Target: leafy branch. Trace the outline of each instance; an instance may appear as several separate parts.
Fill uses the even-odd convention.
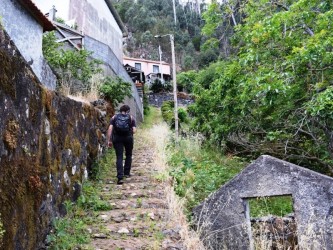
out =
[[[81,50],[65,50],[62,48],[63,44],[56,42],[56,36],[54,32],[48,32],[43,37],[43,47],[42,47],[44,56],[54,70],[55,70],[60,86],[70,82],[68,85],[74,90],[73,83],[80,85],[81,83],[83,90],[89,90],[90,85],[90,81],[93,75],[98,73],[102,71],[99,66],[102,62],[99,60],[93,59],[91,58],[92,52],[83,49]],[[79,81],[79,83],[75,81],[75,79]]]
[[[99,92],[105,100],[109,101],[113,106],[114,107],[115,107],[127,97],[131,97],[132,94],[131,83],[125,81],[119,77],[114,78],[106,77],[103,83],[99,88]]]

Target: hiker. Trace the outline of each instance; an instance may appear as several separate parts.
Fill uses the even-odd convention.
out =
[[[116,154],[117,179],[118,178],[117,184],[119,185],[123,184],[123,177],[128,178],[131,176],[130,171],[131,171],[132,155],[134,140],[133,135],[136,131],[136,123],[134,118],[129,114],[131,108],[127,105],[120,106],[120,113],[113,116],[110,121],[110,125],[107,132],[108,143],[108,147],[114,147]],[[124,147],[126,157],[124,167],[123,164],[123,157]]]

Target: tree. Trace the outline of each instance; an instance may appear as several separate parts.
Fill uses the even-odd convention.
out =
[[[332,46],[333,36],[330,22],[333,16],[332,5],[330,1],[313,0],[309,1],[297,0],[284,2],[264,0],[259,1],[251,0],[244,2],[242,11],[244,19],[235,27],[232,39],[234,46],[233,51],[239,51],[228,58],[211,65],[198,74],[195,81],[194,91],[196,95],[196,104],[189,109],[194,116],[194,122],[193,127],[221,145],[227,150],[238,155],[255,157],[261,154],[269,154],[316,170],[328,174],[333,174],[333,118],[332,114],[333,56]],[[222,16],[227,15],[226,10],[222,9]]]

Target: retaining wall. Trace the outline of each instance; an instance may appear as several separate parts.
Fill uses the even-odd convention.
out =
[[[0,219],[6,231],[4,237],[0,241],[1,249],[41,249],[54,217],[65,213],[64,200],[76,200],[80,194],[82,181],[86,178],[94,160],[102,153],[104,142],[104,132],[107,125],[101,112],[90,105],[81,103],[67,98],[42,86],[38,79],[4,30],[0,30],[0,170]]]

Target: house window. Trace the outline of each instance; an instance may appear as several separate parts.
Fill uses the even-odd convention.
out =
[[[139,70],[141,70],[141,63],[135,63],[135,68]]]
[[[160,71],[159,70],[159,66],[157,65],[153,65],[153,73],[159,73]]]

